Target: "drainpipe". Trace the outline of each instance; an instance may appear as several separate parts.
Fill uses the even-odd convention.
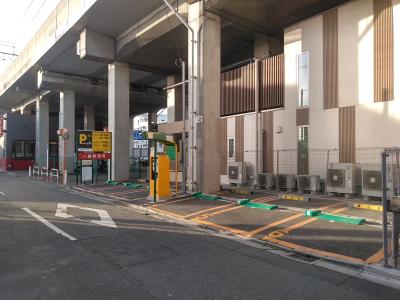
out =
[[[256,58],[254,62],[255,66],[255,106],[256,118],[255,122],[256,134],[256,169],[255,167],[256,174],[261,172],[260,167],[262,164],[262,158],[260,146],[261,144],[261,138],[260,134],[261,130],[261,116],[259,106],[259,60]]]
[[[175,15],[186,28],[190,31],[191,37],[192,56],[191,59],[191,75],[189,79],[189,84],[188,82],[190,92],[188,96],[188,101],[192,104],[192,108],[194,108],[193,104],[197,104],[198,101],[193,102],[194,98],[194,92],[195,80],[199,78],[198,73],[198,69],[195,75],[194,61],[195,63],[194,54],[198,52],[197,42],[195,39],[195,33],[192,27],[188,23],[174,8],[169,2],[168,0],[163,0],[163,1]],[[194,170],[193,166],[198,164],[193,164],[195,156],[197,160],[197,148],[194,147],[193,133],[192,134],[192,147],[190,150],[192,154],[191,156],[192,158],[191,178],[190,187],[190,191],[193,192],[193,184]],[[195,120],[194,115],[197,111],[193,111],[189,113],[191,114],[190,121],[190,126],[193,132],[194,125]]]

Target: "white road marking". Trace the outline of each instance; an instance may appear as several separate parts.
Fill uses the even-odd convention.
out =
[[[77,239],[65,232],[58,227],[48,221],[39,215],[32,211],[28,208],[22,208],[23,210],[51,229],[57,233],[72,241],[76,241]]]
[[[101,220],[91,220],[88,222],[95,224],[104,226],[108,227],[117,228],[117,226],[114,222],[109,214],[106,210],[83,207],[72,205],[62,203],[58,203],[55,215],[57,217],[68,219],[69,218],[73,218],[74,216],[67,213],[68,208],[75,208],[83,210],[85,210],[97,213],[100,219]],[[78,220],[86,222],[85,220],[77,219]]]
[[[0,195],[6,196],[5,195],[5,193],[0,190]]]

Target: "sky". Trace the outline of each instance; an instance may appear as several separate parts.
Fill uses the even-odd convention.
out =
[[[0,0],[0,52],[3,52],[19,54],[24,47],[33,36],[38,29],[44,22],[60,1],[61,0]],[[13,61],[13,56],[0,53],[0,73],[1,75]]]

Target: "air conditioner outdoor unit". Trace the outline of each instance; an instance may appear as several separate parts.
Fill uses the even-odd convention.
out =
[[[238,185],[236,186],[244,185],[248,183],[247,176],[246,168],[246,164],[242,162],[228,162],[228,171],[229,183],[232,185]]]
[[[309,191],[313,193],[315,193],[321,191],[320,176],[318,175],[298,175],[297,178],[297,187],[299,192],[304,191]]]
[[[292,174],[277,174],[275,178],[275,185],[277,190],[286,189],[287,191],[291,191],[295,189],[296,187],[296,176]]]
[[[361,170],[359,164],[349,163],[330,163],[328,169],[327,173],[326,188],[327,193],[339,193],[349,195],[353,195],[358,193],[361,186]]]
[[[269,190],[273,188],[275,183],[275,178],[273,174],[265,173],[258,173],[257,176],[257,187],[260,189],[264,189]]]
[[[366,197],[376,197],[383,198],[382,187],[382,173],[380,165],[373,166],[369,165],[362,166],[362,195]],[[387,186],[389,195],[394,195],[394,189],[395,183],[399,181],[399,171],[391,166],[388,166],[387,173]]]

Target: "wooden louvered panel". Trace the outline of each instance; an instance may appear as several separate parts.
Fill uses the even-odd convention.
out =
[[[246,113],[255,111],[256,80],[255,75],[255,62],[226,72],[221,74],[221,101],[220,105],[221,111],[221,116],[227,116]]]
[[[261,61],[260,78],[261,79],[260,86],[260,110],[267,110],[279,108],[284,106],[284,54],[274,56]]]
[[[355,112],[355,106],[348,107],[343,107],[339,108],[339,161],[342,163],[355,163],[355,117],[356,119]]]
[[[393,21],[393,4],[392,0],[374,0],[374,77],[374,96],[375,102],[380,102],[394,100],[394,52]]]
[[[323,75],[324,101],[324,109],[338,108],[338,12],[336,8],[327,12],[323,16],[323,68],[324,66]]]
[[[223,175],[227,175],[227,166],[228,150],[227,131],[227,119],[225,118],[221,118],[223,119],[220,119],[221,141],[222,145],[222,153],[221,158],[222,156],[221,169],[221,174]]]
[[[235,161],[239,162],[243,162],[244,158],[244,116],[237,116],[235,119]]]

